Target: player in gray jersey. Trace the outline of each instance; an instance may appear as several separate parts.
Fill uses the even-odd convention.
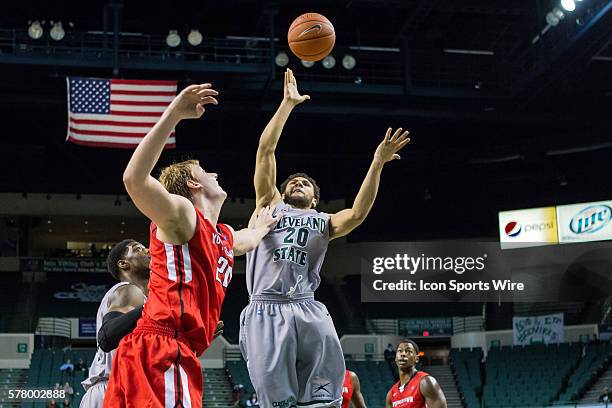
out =
[[[111,334],[119,339],[125,334],[117,332],[134,329],[129,322],[135,323],[141,311],[148,292],[149,268],[150,259],[147,248],[136,240],[128,239],[115,245],[111,251],[107,260],[107,267],[112,276],[120,281],[109,290],[103,298],[96,316],[96,329],[98,333],[98,349],[89,370],[89,377],[82,382],[85,392],[80,404],[80,408],[98,408],[102,407],[112,365],[112,360],[118,340],[110,340]],[[110,324],[120,328],[111,330]]]
[[[393,133],[391,127],[377,148],[370,166],[352,207],[333,214],[320,213],[316,209],[320,195],[319,187],[312,178],[303,173],[293,174],[277,190],[275,150],[284,125],[294,107],[311,98],[307,95],[300,95],[292,72],[288,69],[285,74],[284,95],[281,105],[262,133],[257,152],[254,181],[256,193],[256,212],[268,205],[285,214],[275,228],[261,242],[256,249],[247,254],[247,286],[251,301],[241,314],[240,346],[261,406],[268,408],[285,408],[303,406],[311,408],[340,407],[345,373],[344,356],[331,318],[325,306],[314,299],[314,292],[320,284],[320,270],[330,240],[346,235],[362,223],[372,208],[378,189],[381,173],[385,163],[401,157],[396,153],[409,142],[408,133],[399,129]]]

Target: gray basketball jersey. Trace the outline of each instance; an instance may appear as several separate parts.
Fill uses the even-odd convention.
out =
[[[83,387],[86,390],[99,381],[108,381],[112,365],[112,359],[115,353],[115,349],[108,353],[98,348],[96,354],[89,370],[89,377],[82,382]],[[96,321],[96,333],[100,330],[104,317],[108,312],[109,308],[108,304],[110,298],[117,288],[130,284],[127,282],[119,282],[108,291],[103,298],[97,312]]]
[[[281,201],[274,207],[274,214],[284,210],[284,215],[274,229],[267,234],[256,248],[247,254],[246,270],[247,276],[247,288],[250,295],[288,295],[313,293],[320,284],[320,271],[329,243],[330,215],[311,209],[307,210],[297,209]]]

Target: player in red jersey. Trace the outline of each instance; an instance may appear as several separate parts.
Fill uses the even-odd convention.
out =
[[[160,119],[137,147],[124,173],[123,180],[128,193],[139,210],[152,221],[150,231],[150,276],[148,297],[135,330],[121,340],[114,359],[103,407],[189,408],[202,406],[202,372],[198,358],[211,343],[219,317],[226,290],[231,278],[234,257],[252,250],[277,222],[279,218],[273,218],[268,208],[260,212],[254,227],[235,232],[230,226],[217,223],[222,205],[227,195],[218,183],[216,174],[205,172],[196,160],[173,164],[164,169],[158,181],[150,175],[163,150],[165,142],[171,131],[181,120],[201,117],[207,104],[217,104],[215,97],[218,93],[208,84],[190,86],[181,92],[168,107]]]
[[[360,382],[358,376],[352,371],[346,370],[342,393],[342,403],[341,408],[350,408],[351,404],[355,408],[366,408],[365,402],[363,396],[361,392]]]
[[[418,361],[419,348],[415,342],[406,338],[398,344],[396,355],[396,363],[398,367],[400,379],[398,383],[394,384],[388,393],[386,399],[386,408],[446,408],[447,404],[445,396],[437,381],[431,376],[425,372],[419,371],[415,367]]]

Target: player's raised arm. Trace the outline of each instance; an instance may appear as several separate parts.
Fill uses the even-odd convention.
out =
[[[183,241],[193,235],[193,231],[183,231],[179,229],[195,229],[195,209],[187,198],[171,194],[166,190],[158,180],[150,175],[160,156],[169,135],[174,128],[181,120],[201,117],[205,110],[204,106],[208,104],[217,104],[215,97],[219,93],[212,89],[210,84],[191,85],[180,93],[168,107],[159,120],[140,143],[134,152],[124,172],[123,179],[127,191],[137,208],[167,234],[170,241]]]
[[[369,169],[356,197],[352,207],[331,215],[330,225],[331,227],[330,238],[334,239],[348,234],[362,223],[370,212],[376,197],[378,191],[382,169],[387,162],[401,158],[397,152],[405,146],[410,141],[407,131],[402,132],[402,128],[397,129],[392,135],[392,129],[388,128],[384,138],[377,148]]]
[[[239,256],[251,251],[259,244],[265,235],[276,226],[283,214],[279,212],[276,216],[272,215],[273,211],[268,205],[254,212],[250,222],[250,227],[235,232],[233,250],[235,256]]]
[[[420,390],[421,394],[425,397],[426,403],[427,408],[447,408],[447,402],[444,394],[441,388],[438,383],[434,378],[430,376],[425,376],[420,382]]]
[[[367,408],[365,403],[364,398],[361,392],[360,382],[358,377],[355,373],[351,371],[350,374],[353,385],[353,393],[351,399],[352,406],[355,408]]]
[[[311,98],[307,95],[300,95],[297,86],[296,80],[291,70],[287,69],[284,79],[284,97],[278,109],[261,134],[258,148],[256,156],[256,163],[254,181],[257,209],[268,205],[273,206],[281,200],[281,196],[276,186],[276,166],[275,153],[276,147],[284,126],[288,118],[294,107]]]

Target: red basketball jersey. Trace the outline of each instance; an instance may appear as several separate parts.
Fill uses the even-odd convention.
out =
[[[420,391],[420,383],[423,377],[430,375],[427,373],[422,371],[418,371],[406,385],[400,388],[400,382],[396,383],[392,388],[390,397],[391,397],[392,408],[425,408],[426,406],[425,399]]]
[[[349,370],[346,370],[343,386],[342,397],[342,403],[341,408],[349,408],[354,389],[353,384]]]
[[[234,261],[233,256],[233,236],[230,228],[223,224],[212,225],[204,216],[200,210],[196,209],[197,218],[195,231],[193,236],[187,244],[175,245],[162,242],[156,236],[157,226],[151,222],[150,235],[150,254],[151,258],[150,271],[149,294],[143,312],[143,321],[149,320],[172,328],[189,341],[196,355],[200,355],[212,342],[215,329],[218,322],[227,287],[231,280]]]

